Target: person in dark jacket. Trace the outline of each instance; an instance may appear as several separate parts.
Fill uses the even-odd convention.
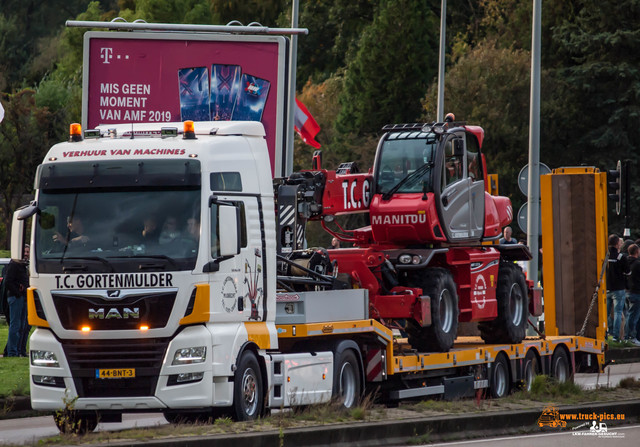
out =
[[[609,235],[609,256],[607,270],[607,310],[609,334],[613,336],[614,340],[620,341],[620,334],[622,315],[626,299],[626,275],[628,272],[628,260],[626,255],[620,251],[624,241],[614,234]]]
[[[625,339],[636,346],[640,346],[640,342],[637,338],[637,328],[640,317],[640,260],[638,257],[640,254],[640,248],[635,243],[628,248],[629,266],[629,298],[630,306],[625,328]]]
[[[11,357],[26,356],[26,343],[29,329],[27,321],[27,316],[26,295],[29,284],[28,268],[29,250],[28,244],[24,250],[24,260],[16,260],[12,259],[5,271],[5,275],[4,280],[6,284],[10,316],[10,321],[7,345],[7,356]]]

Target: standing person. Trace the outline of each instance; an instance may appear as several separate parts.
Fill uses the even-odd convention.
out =
[[[630,304],[628,316],[625,327],[625,339],[636,346],[640,346],[640,342],[637,338],[637,328],[640,317],[640,260],[638,257],[640,253],[640,248],[635,243],[628,247],[629,269],[629,300]]]
[[[625,275],[628,271],[628,260],[626,254],[619,252],[624,242],[616,235],[612,233],[609,237],[609,256],[607,268],[607,310],[609,334],[613,336],[614,340],[620,341],[620,332],[622,315],[626,299],[626,295],[625,291],[626,281]]]
[[[335,237],[333,237],[331,244],[331,249],[336,249],[340,248],[340,241]]]
[[[30,250],[29,246],[25,244],[24,253],[24,259],[20,260],[16,260],[12,259],[6,269],[4,280],[6,284],[10,316],[10,321],[7,345],[7,356],[10,357],[26,356],[26,338],[25,331],[28,331],[26,297],[27,289],[29,285],[28,268],[28,262]]]
[[[513,238],[512,237],[512,227],[508,226],[504,228],[503,233],[503,237],[499,241],[500,244],[517,244],[517,241]]]

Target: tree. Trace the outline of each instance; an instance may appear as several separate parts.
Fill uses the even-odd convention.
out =
[[[46,151],[50,145],[50,131],[51,115],[47,107],[36,107],[36,92],[32,89],[24,89],[14,94],[5,95],[6,99],[3,103],[6,112],[5,119],[0,126],[0,182],[3,186],[0,192],[0,209],[5,229],[9,228],[13,212],[31,197],[33,185],[33,176]],[[5,246],[9,246],[9,234],[5,232]]]
[[[344,89],[340,97],[341,111],[337,118],[336,124],[339,131],[346,133],[352,132],[358,134],[379,131],[384,124],[395,122],[411,122],[420,114],[421,108],[420,101],[437,70],[437,16],[430,10],[427,0],[400,0],[395,2],[383,1],[373,23],[363,31],[357,53],[347,61]]]
[[[640,154],[635,150],[640,142],[640,69],[637,62],[637,56],[640,52],[640,33],[637,28],[640,17],[640,0],[624,0],[616,2],[600,2],[592,0],[578,1],[580,9],[574,20],[568,20],[555,30],[554,37],[559,47],[559,59],[566,62],[554,71],[554,78],[563,81],[564,90],[558,92],[564,103],[572,105],[563,122],[571,124],[564,127],[565,132],[558,134],[554,145],[556,152],[560,147],[565,154],[570,154],[574,160],[603,169],[612,169],[618,159],[630,159],[635,167],[640,166]],[[632,210],[640,209],[640,197],[632,196]],[[640,219],[635,215],[632,227],[639,228]],[[614,218],[613,227],[622,226]]]
[[[50,70],[57,54],[55,48],[51,44],[67,19],[74,17],[86,8],[89,0],[49,0],[45,2],[37,0],[3,0],[0,16],[0,90],[7,91],[17,88],[23,84],[32,85],[38,82],[46,71]],[[100,2],[104,8],[114,7],[116,2],[112,0],[104,0]]]
[[[486,132],[482,150],[486,154],[489,172],[497,172],[500,176],[500,192],[504,195],[510,195],[515,203],[523,199],[516,186],[518,171],[528,162],[528,119],[530,76],[529,72],[530,56],[528,51],[496,48],[495,42],[485,41],[460,58],[456,64],[448,70],[445,85],[445,113],[453,112],[458,120],[483,127]],[[437,86],[433,85],[424,99],[424,122],[433,121],[436,114],[436,98]]]
[[[221,20],[221,24],[225,24],[231,21],[237,20],[246,26],[253,22],[258,22],[265,26],[272,27],[276,27],[278,18],[281,12],[284,8],[285,0],[246,0],[241,2],[230,0],[210,0],[212,10]]]
[[[321,82],[337,73],[344,65],[348,53],[354,50],[360,37],[362,30],[372,22],[374,13],[378,2],[373,0],[322,0],[302,2],[299,18],[299,26],[308,29],[310,34],[298,37],[298,60],[297,81],[302,85],[310,79],[316,82]]]

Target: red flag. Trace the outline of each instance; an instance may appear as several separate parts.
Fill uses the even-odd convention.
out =
[[[294,127],[295,130],[305,143],[317,149],[321,147],[320,143],[319,143],[314,139],[320,130],[320,127],[310,113],[303,103],[302,103],[296,98],[296,105]]]

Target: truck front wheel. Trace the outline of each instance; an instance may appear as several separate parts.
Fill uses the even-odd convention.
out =
[[[412,285],[422,288],[423,294],[430,297],[432,324],[426,327],[422,327],[414,320],[408,320],[407,329],[410,345],[417,350],[431,352],[446,352],[450,350],[454,343],[457,334],[459,310],[458,305],[458,297],[455,284],[450,272],[442,268],[430,268],[412,277]]]
[[[487,343],[519,343],[525,338],[528,315],[528,297],[525,277],[521,270],[516,264],[509,262],[502,262],[499,267],[497,291],[498,316],[492,321],[478,323],[482,339]]]
[[[59,431],[64,434],[76,434],[80,435],[92,432],[96,427],[98,423],[98,419],[96,413],[81,413],[75,410],[70,410],[66,409],[56,412],[53,417],[55,424]]]
[[[236,420],[243,421],[254,420],[261,416],[264,405],[264,394],[261,371],[258,362],[254,353],[250,351],[246,351],[242,355],[239,365],[235,372],[234,385],[234,395],[233,412]]]

